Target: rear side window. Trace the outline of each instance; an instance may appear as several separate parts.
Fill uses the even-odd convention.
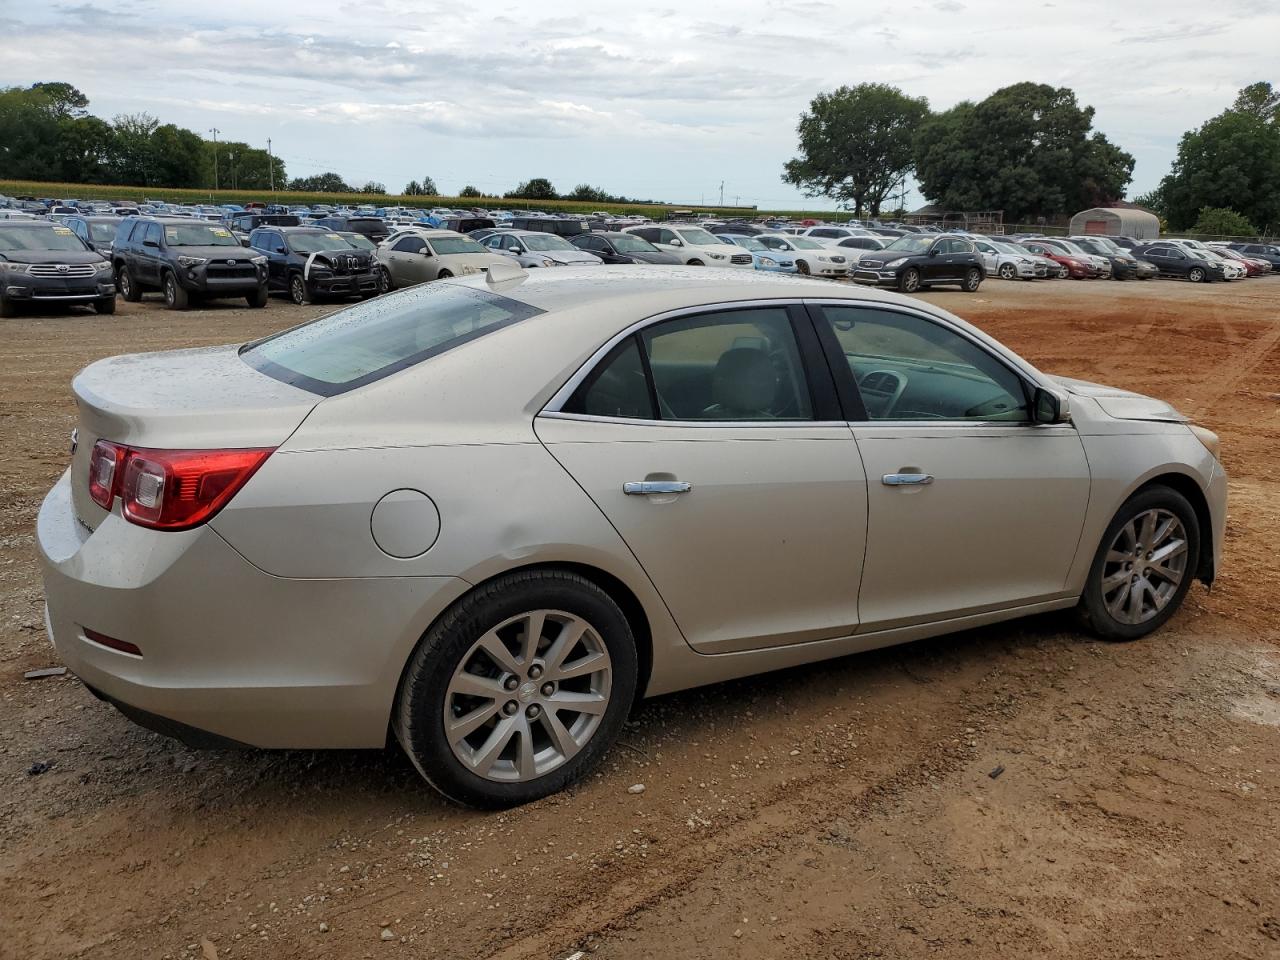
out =
[[[249,365],[271,377],[326,397],[363,386],[508,326],[545,312],[528,304],[481,290],[449,284],[429,284],[389,297],[360,304],[243,347],[240,354]]]
[[[630,336],[615,347],[582,384],[564,408],[566,412],[595,416],[653,420],[657,418],[650,388],[636,337]]]

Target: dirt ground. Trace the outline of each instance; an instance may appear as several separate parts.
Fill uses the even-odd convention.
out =
[[[437,800],[397,752],[195,752],[135,727],[68,677],[25,681],[22,672],[57,663],[44,635],[32,526],[40,499],[66,464],[73,413],[68,380],[85,363],[108,354],[247,339],[301,319],[311,310],[274,301],[266,311],[225,308],[174,315],[149,302],[104,319],[86,313],[0,322],[0,958],[22,958],[563,958],[581,949],[600,958],[961,958],[1280,957],[1280,473],[1280,277],[1198,287],[1179,282],[985,284],[977,295],[926,295],[980,325],[1047,371],[1109,382],[1165,398],[1221,433],[1232,496],[1224,570],[1211,593],[1195,586],[1183,610],[1160,635],[1128,646],[1092,641],[1058,614],[662,698],[641,706],[600,773],[569,793],[501,815],[463,811]]]

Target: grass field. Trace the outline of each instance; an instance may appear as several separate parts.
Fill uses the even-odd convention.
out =
[[[796,210],[760,211],[752,208],[640,203],[616,204],[570,201],[525,201],[494,197],[468,198],[437,196],[374,195],[357,193],[315,193],[280,191],[208,190],[129,186],[95,185],[0,180],[0,194],[11,196],[33,196],[42,198],[123,200],[136,201],[156,199],[179,203],[244,204],[251,201],[273,202],[295,205],[359,203],[380,206],[406,206],[416,208],[429,208],[435,206],[476,206],[505,209],[536,209],[577,213],[601,211],[617,214],[642,214],[660,220],[671,210],[692,210],[712,216],[751,215],[770,214],[798,219],[810,216],[820,218],[833,216],[831,210]]]

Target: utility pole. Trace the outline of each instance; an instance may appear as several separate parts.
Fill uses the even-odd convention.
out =
[[[215,192],[218,188],[218,161],[217,138],[220,131],[216,128],[209,128],[213,136],[214,150],[214,176],[215,182],[214,186]]]
[[[724,202],[724,181],[722,180],[720,184],[719,191],[719,205],[723,208]]]
[[[229,158],[231,166],[232,188],[233,190],[237,189],[236,179],[235,152],[229,152]]]
[[[274,194],[275,190],[274,181],[274,161],[272,153],[272,143],[271,138],[267,138],[267,143],[269,162],[270,191]]]

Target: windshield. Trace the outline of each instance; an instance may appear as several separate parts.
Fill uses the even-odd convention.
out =
[[[338,234],[348,243],[354,248],[370,250],[376,250],[376,245],[366,236],[362,234],[345,232]]]
[[[336,233],[330,232],[322,233],[299,233],[286,235],[286,241],[290,250],[295,253],[304,254],[310,254],[322,251],[345,250],[350,246],[343,238]]]
[[[930,249],[934,241],[932,238],[912,235],[905,235],[896,239],[885,248],[885,252],[899,252],[911,254],[925,253]]]
[[[559,236],[548,234],[530,234],[519,237],[529,250],[538,251],[562,251],[567,250],[574,251],[578,249]]]
[[[97,241],[108,241],[113,240],[117,232],[118,224],[114,223],[91,223],[88,225],[91,238]]]
[[[30,225],[0,227],[0,252],[39,251],[83,251],[87,249],[81,240],[71,229],[61,226],[53,227]]]
[[[216,225],[194,222],[190,224],[164,224],[165,243],[170,247],[193,246],[226,246],[237,247],[241,245],[228,229]]]
[[[753,237],[748,237],[743,236],[736,237],[732,240],[726,240],[726,242],[733,243],[751,251],[767,251],[769,248],[759,240]]]
[[[480,244],[468,238],[462,237],[444,237],[440,238],[431,238],[430,243],[437,255],[466,254],[486,253],[486,250]]]
[[[998,251],[1006,254],[1010,254],[1022,256],[1026,256],[1029,252],[1010,243],[996,242],[991,243]]]
[[[811,239],[802,237],[790,237],[786,238],[795,249],[807,249],[811,250],[820,249],[824,249],[823,245]]]
[[[327,397],[365,385],[543,311],[529,305],[482,290],[447,284],[426,284],[395,296],[362,303],[241,348],[241,357],[255,369],[282,381]]]
[[[612,239],[612,246],[617,253],[657,252],[656,248],[649,242],[640,237],[627,234],[623,234]]]
[[[721,243],[711,233],[699,228],[683,228],[675,232],[687,243],[695,245],[717,245]]]
[[[1093,246],[1110,255],[1122,255],[1126,252],[1112,241],[1101,237],[1090,238],[1090,242]]]
[[[1091,255],[1082,250],[1079,246],[1069,241],[1061,240],[1055,240],[1054,243],[1060,248],[1075,256],[1086,257]]]

